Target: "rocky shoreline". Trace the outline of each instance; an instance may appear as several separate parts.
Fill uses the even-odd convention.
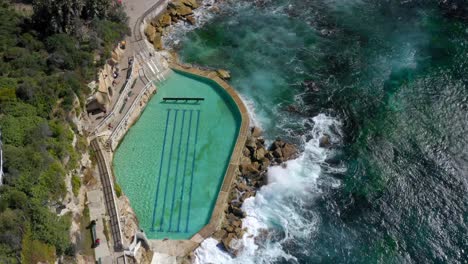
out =
[[[149,42],[153,44],[155,50],[163,50],[162,38],[166,31],[167,27],[171,26],[171,25],[180,21],[184,21],[191,25],[196,25],[196,20],[193,11],[199,7],[197,0],[174,0],[169,3],[165,11],[161,15],[156,17],[152,19],[145,29],[145,34]]]
[[[238,174],[231,187],[228,201],[229,200],[221,227],[212,237],[219,241],[229,254],[237,255],[238,249],[234,247],[232,242],[237,239],[241,239],[245,232],[242,226],[242,219],[246,217],[245,213],[241,208],[244,201],[250,197],[254,197],[260,188],[268,183],[267,175],[268,167],[274,165],[278,165],[285,166],[285,162],[297,157],[298,151],[295,145],[283,141],[279,139],[275,140],[269,147],[266,147],[264,138],[262,136],[262,131],[257,127],[253,127],[247,139],[240,162]]]

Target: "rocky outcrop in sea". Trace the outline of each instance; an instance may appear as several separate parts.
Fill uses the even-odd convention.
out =
[[[163,48],[161,39],[165,32],[167,27],[171,26],[171,25],[180,21],[184,21],[189,24],[193,25],[197,22],[192,11],[200,6],[196,0],[176,0],[170,2],[165,12],[161,15],[152,19],[145,29],[145,34],[156,50],[160,50]]]
[[[268,167],[272,165],[282,165],[286,161],[296,158],[299,153],[295,145],[285,142],[280,139],[275,140],[269,147],[266,147],[265,142],[262,136],[262,132],[258,127],[253,127],[244,147],[239,167],[239,173],[231,187],[228,206],[225,211],[225,216],[220,230],[214,233],[213,238],[217,239],[227,251],[236,256],[236,249],[231,246],[233,240],[242,238],[245,231],[242,227],[242,219],[246,216],[244,212],[241,208],[244,201],[249,198],[254,196],[258,190],[268,182],[267,175]]]

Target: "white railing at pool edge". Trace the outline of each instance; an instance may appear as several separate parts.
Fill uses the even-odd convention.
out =
[[[136,59],[134,55],[133,58],[132,64],[129,70],[131,70],[132,71],[130,76],[124,88],[120,94],[118,99],[116,103],[112,109],[110,114],[105,117],[96,127],[93,133],[93,134],[97,134],[100,129],[104,126],[108,124],[111,119],[115,114],[116,111],[119,111],[123,104],[125,97],[125,96],[132,85],[134,80],[133,71]]]
[[[153,85],[154,85],[152,81],[146,84],[146,85],[138,95],[135,99],[131,106],[119,123],[115,129],[114,129],[107,142],[108,146],[110,146],[111,150],[113,149],[113,144],[115,139],[127,124],[128,121],[135,108],[140,101],[143,96],[152,84]]]

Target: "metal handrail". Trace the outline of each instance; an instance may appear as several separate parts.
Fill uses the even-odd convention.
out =
[[[140,92],[133,102],[131,106],[127,111],[126,113],[109,137],[109,142],[112,142],[114,137],[119,131],[122,127],[125,122],[129,120],[128,119],[129,116],[133,111],[136,106],[139,102],[141,98],[148,89],[149,86],[154,84],[151,82],[150,82],[146,84],[146,85]]]

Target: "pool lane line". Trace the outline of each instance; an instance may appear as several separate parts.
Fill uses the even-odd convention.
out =
[[[176,189],[178,180],[179,164],[180,160],[180,154],[182,146],[182,140],[183,136],[185,119],[186,110],[185,109],[180,111],[182,111],[182,122],[180,131],[180,135],[179,139],[178,148],[177,158],[175,175],[173,191],[172,198],[170,213],[169,224],[168,230],[166,231],[171,232],[173,214],[175,197],[176,193]]]
[[[197,110],[197,119],[195,135],[194,149],[192,163],[192,168],[190,184],[189,191],[189,199],[187,209],[186,225],[185,232],[188,232],[189,219],[191,203],[192,192],[193,182],[194,171],[195,165],[196,151],[198,136],[199,125],[200,115],[200,110]]]
[[[189,145],[191,130],[192,122],[193,110],[189,110],[190,112],[188,131],[186,145],[186,149],[184,165],[182,182],[181,187],[182,185],[182,191],[180,197],[179,216],[178,215],[177,227],[176,232],[180,232],[180,227],[181,215],[182,211],[184,194],[185,184],[185,179],[187,164],[189,149]]]
[[[164,194],[163,207],[161,213],[161,218],[159,232],[161,232],[164,230],[162,229],[164,222],[164,214],[166,205],[167,191],[170,174],[171,168],[172,155],[174,142],[175,132],[177,124],[177,118],[179,110],[177,109],[175,109],[175,113],[174,124],[172,132],[172,137],[170,150],[168,166],[168,171],[166,177],[165,190]]]
[[[158,197],[162,172],[163,162],[167,133],[168,125],[169,121],[170,113],[172,109],[167,109],[167,114],[166,119],[164,136],[163,140],[163,144],[161,154],[160,164],[158,181],[157,182],[157,187],[156,194],[153,211],[152,220],[151,231],[155,232],[154,231],[154,225],[155,217],[157,206]]]

